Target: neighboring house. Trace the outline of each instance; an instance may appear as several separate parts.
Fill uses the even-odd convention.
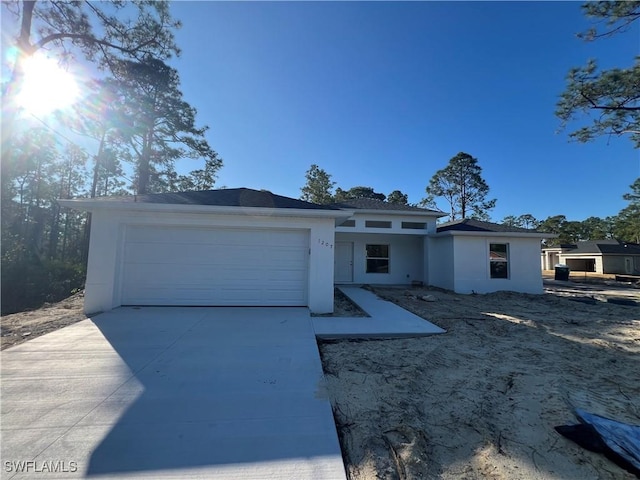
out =
[[[558,247],[542,249],[541,264],[543,270],[552,270],[556,264],[565,264],[573,271],[595,272],[602,274],[640,274],[640,245],[611,239],[605,240],[581,241],[574,244],[563,244]]]
[[[333,311],[334,283],[404,285],[422,283],[465,293],[509,290],[542,294],[542,282],[539,264],[540,240],[550,235],[483,222],[467,220],[436,226],[437,218],[446,215],[442,212],[366,199],[361,199],[329,206],[322,206],[262,191],[241,188],[203,191],[86,199],[59,200],[60,205],[92,212],[91,235],[85,296],[85,312],[92,313],[124,305],[308,306],[312,312],[325,313]]]

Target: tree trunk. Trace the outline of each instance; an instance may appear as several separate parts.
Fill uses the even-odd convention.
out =
[[[152,145],[153,131],[151,129],[145,137],[141,154],[139,159],[138,170],[138,187],[136,193],[142,195],[148,193],[148,189],[150,177],[150,169]]]
[[[102,134],[99,146],[98,152],[95,158],[95,162],[93,176],[91,191],[91,199],[96,197],[98,181],[99,177],[99,170],[102,164],[102,159],[104,151],[104,145],[106,134],[106,128]]]
[[[26,0],[22,2],[22,16],[20,33],[16,41],[17,53],[10,79],[7,83],[2,95],[2,114],[0,151],[1,155],[1,169],[0,173],[3,177],[7,174],[6,167],[9,164],[8,159],[12,152],[12,143],[16,114],[18,110],[16,99],[19,87],[24,77],[24,60],[28,57],[33,54],[34,49],[30,42],[30,38],[32,25],[33,11],[35,7],[35,0]]]
[[[92,220],[91,213],[87,211],[87,221],[85,222],[85,226],[82,239],[81,246],[82,264],[87,265],[89,253],[90,237],[91,226]]]

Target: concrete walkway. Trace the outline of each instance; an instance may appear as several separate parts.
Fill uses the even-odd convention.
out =
[[[2,352],[2,399],[1,436],[2,478],[101,478],[304,479],[345,479],[345,473],[330,404],[321,394],[322,368],[308,309],[295,308],[121,308],[78,323]]]
[[[313,326],[317,337],[326,339],[337,338],[393,338],[423,336],[444,333],[443,329],[406,310],[391,302],[382,299],[370,291],[357,287],[337,287],[371,317],[313,317]]]

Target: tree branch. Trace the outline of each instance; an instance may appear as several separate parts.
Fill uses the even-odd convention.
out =
[[[591,41],[598,39],[612,36],[619,32],[624,31],[631,24],[640,17],[640,14],[630,14],[623,17],[630,17],[627,19],[625,19],[624,23],[610,30],[600,34],[593,34],[584,40]]]
[[[640,107],[636,107],[614,106],[605,106],[595,105],[591,108],[603,110],[607,110],[620,111],[618,110],[627,111],[640,111]]]
[[[579,91],[580,95],[588,102],[591,104],[592,108],[596,109],[605,110],[611,110],[615,111],[619,110],[626,111],[640,111],[640,107],[629,107],[621,105],[619,106],[605,106],[599,105],[592,99],[586,95],[585,95],[583,91]]]
[[[154,39],[148,41],[141,44],[134,48],[128,48],[102,40],[96,38],[86,34],[60,33],[56,33],[47,36],[41,39],[32,46],[34,50],[38,49],[51,42],[67,38],[70,39],[82,40],[89,43],[93,43],[115,49],[125,53],[132,54],[153,43]]]

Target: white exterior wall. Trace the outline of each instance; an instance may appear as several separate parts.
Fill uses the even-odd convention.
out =
[[[523,238],[503,236],[494,236],[486,237],[476,236],[454,235],[454,253],[453,257],[454,271],[454,291],[458,293],[488,293],[498,291],[511,291],[536,294],[542,293],[543,289],[540,265],[540,238]],[[509,279],[490,279],[489,250],[490,243],[507,243],[509,247]]]
[[[355,227],[349,227],[337,226],[335,229],[336,233],[374,233],[389,234],[418,235],[422,236],[428,233],[434,233],[436,230],[436,217],[432,215],[413,215],[403,214],[401,211],[397,214],[378,214],[369,212],[365,213],[356,212],[349,220],[355,220]],[[391,228],[373,228],[364,226],[366,221],[384,221],[391,222]],[[425,229],[410,229],[402,228],[402,222],[425,223]]]
[[[90,246],[85,294],[85,313],[94,313],[105,311],[121,305],[121,269],[125,230],[127,225],[137,225],[162,226],[167,225],[212,228],[220,227],[253,228],[275,228],[308,229],[310,233],[310,246],[308,292],[309,309],[315,313],[328,313],[333,311],[333,276],[334,218],[283,217],[260,215],[251,215],[247,209],[244,214],[230,215],[174,213],[164,212],[126,212],[114,210],[96,210],[92,215]]]
[[[335,242],[353,242],[353,283],[360,284],[410,284],[413,280],[424,281],[423,268],[424,262],[423,237],[415,235],[395,235],[391,234],[355,233],[335,233]],[[366,273],[366,244],[389,244],[389,273]]]
[[[119,267],[120,259],[119,254],[123,240],[124,229],[112,212],[97,211],[92,213],[91,222],[90,243],[84,299],[84,311],[87,315],[109,310],[119,305],[115,289],[115,281],[120,271]]]
[[[454,281],[454,246],[453,237],[449,236],[445,237],[431,237],[427,239],[428,275],[427,283],[433,286],[449,290],[454,290],[455,286]]]
[[[429,237],[426,236],[422,238],[422,243],[423,261],[422,268],[423,276],[422,280],[425,286],[430,284],[430,252],[429,241],[430,243]]]

